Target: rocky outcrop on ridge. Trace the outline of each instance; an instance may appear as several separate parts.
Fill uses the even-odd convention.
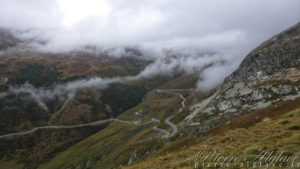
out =
[[[300,22],[294,26],[279,34],[274,36],[270,39],[264,42],[259,46],[250,52],[243,61],[240,65],[238,69],[228,77],[225,80],[224,84],[233,83],[242,81],[265,80],[278,77],[283,73],[287,71],[291,68],[300,68]]]
[[[281,101],[286,100],[294,99],[300,96],[300,22],[294,26],[266,41],[248,54],[236,71],[226,78],[223,84],[218,90],[218,94],[211,98],[209,103],[203,104],[205,100],[195,105],[191,106],[190,111],[190,115],[184,121],[186,124],[196,126],[196,132],[198,133],[217,126],[234,118],[251,112],[261,108],[264,108]]]

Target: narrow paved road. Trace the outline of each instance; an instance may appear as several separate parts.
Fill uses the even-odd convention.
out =
[[[156,119],[153,119],[150,121],[142,123],[127,121],[122,120],[118,119],[105,119],[107,120],[102,120],[84,124],[72,125],[54,125],[37,127],[31,130],[22,132],[12,133],[7,134],[0,136],[0,140],[2,138],[8,138],[14,136],[18,136],[30,134],[35,132],[36,131],[44,129],[67,129],[83,127],[88,126],[94,126],[103,124],[115,121],[128,124],[134,125],[138,125],[142,126],[143,125],[147,125],[152,123],[157,124],[155,123],[160,123],[160,121]],[[163,138],[166,138],[171,137],[175,135],[177,131],[177,126],[169,120],[171,119],[178,113],[182,112],[182,111],[185,107],[185,99],[182,94],[177,93],[173,92],[170,90],[163,90],[159,89],[155,92],[160,92],[172,94],[177,95],[182,99],[181,106],[177,113],[169,117],[165,120],[165,123],[169,125],[172,129],[172,133],[169,132],[163,129],[157,128],[156,124],[152,129],[162,133],[163,133]],[[62,111],[70,101],[73,97],[69,98],[66,102],[58,112]]]
[[[89,123],[84,124],[72,125],[60,125],[44,126],[38,127],[28,131],[15,133],[11,133],[0,136],[0,140],[2,138],[8,138],[13,136],[17,136],[30,134],[35,132],[36,131],[44,129],[67,129],[83,127],[88,126],[95,126],[107,123],[114,121],[121,122],[119,123],[124,123],[134,125],[138,125],[142,126],[143,125],[147,125],[153,123],[158,123],[159,121],[160,120],[153,119],[150,121],[142,123],[126,121],[118,119],[105,119],[107,120],[102,120]]]
[[[182,94],[173,92],[169,90],[167,90],[157,89],[156,92],[166,93],[175,95],[179,96],[182,100],[181,104],[181,108],[179,109],[177,113],[169,117],[165,120],[165,123],[169,125],[172,129],[172,133],[167,137],[171,137],[175,135],[177,131],[177,127],[174,123],[173,124],[170,120],[176,115],[181,112],[182,112],[182,111],[185,107],[185,101],[186,99]]]
[[[155,126],[154,125],[153,130],[163,133],[163,138],[166,139],[170,136],[170,132],[167,132],[169,131],[162,129],[156,127],[158,126]]]

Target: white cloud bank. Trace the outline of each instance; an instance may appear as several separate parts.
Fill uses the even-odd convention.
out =
[[[1,0],[0,5],[0,26],[3,27],[27,32],[19,36],[24,38],[37,37],[48,41],[45,46],[38,46],[40,50],[54,52],[67,52],[86,45],[92,45],[104,49],[128,47],[139,47],[146,55],[155,59],[155,64],[151,65],[143,72],[143,76],[159,73],[169,72],[178,67],[183,70],[190,72],[197,68],[212,63],[224,62],[226,64],[217,64],[202,73],[203,81],[199,82],[199,87],[203,88],[212,87],[219,83],[236,68],[248,52],[264,40],[298,22],[300,17],[300,1],[292,0],[198,0],[183,1],[179,0],[133,0],[127,1],[119,0],[7,0]],[[172,59],[166,57],[166,53],[169,49],[179,56]]]

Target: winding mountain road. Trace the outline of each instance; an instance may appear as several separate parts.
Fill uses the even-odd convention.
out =
[[[171,137],[175,135],[177,131],[177,127],[174,123],[173,124],[170,120],[176,115],[181,112],[182,112],[182,111],[185,107],[185,101],[186,99],[182,94],[173,92],[171,90],[167,90],[157,89],[156,92],[166,93],[175,95],[179,96],[182,100],[181,105],[182,105],[180,109],[179,109],[177,113],[169,117],[165,120],[165,123],[169,125],[172,129],[172,133],[167,136],[170,137]]]
[[[153,130],[163,133],[163,134],[162,138],[166,139],[170,136],[170,132],[168,132],[168,131],[163,129],[157,128],[156,124],[153,128]]]
[[[53,125],[43,126],[37,127],[31,130],[22,132],[13,133],[5,134],[0,136],[0,139],[5,138],[9,138],[9,137],[25,135],[33,133],[36,131],[44,129],[70,129],[88,126],[95,126],[115,121],[122,123],[124,123],[134,125],[138,125],[142,126],[143,125],[147,125],[153,123],[155,124],[160,122],[161,121],[153,118],[152,120],[143,123],[127,121],[111,118],[113,119],[110,119],[102,120],[84,124],[72,125]],[[182,99],[181,106],[177,113],[169,117],[165,120],[165,123],[169,125],[172,129],[172,133],[166,130],[158,128],[157,128],[156,124],[153,128],[153,130],[163,133],[163,138],[167,138],[171,137],[175,135],[177,131],[177,126],[173,123],[170,120],[176,115],[181,112],[185,107],[185,99],[182,94],[176,93],[169,90],[163,90],[159,89],[155,91],[165,93],[177,95]],[[66,102],[59,111],[59,112],[63,110],[70,101],[72,97],[71,98],[66,101]]]

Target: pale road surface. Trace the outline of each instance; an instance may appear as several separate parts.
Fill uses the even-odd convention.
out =
[[[154,130],[160,132],[164,134],[162,137],[165,139],[166,139],[170,136],[170,132],[167,132],[169,131],[162,129],[156,127],[158,126],[154,126],[153,129]]]
[[[142,123],[126,121],[117,119],[105,119],[107,120],[102,120],[84,124],[72,125],[62,125],[44,126],[38,127],[28,131],[13,133],[11,133],[0,136],[0,140],[2,138],[8,138],[13,136],[17,136],[30,134],[33,133],[38,130],[47,129],[66,129],[83,127],[88,126],[94,126],[103,124],[114,121],[134,125],[147,125],[153,123],[159,123],[160,121],[156,119],[153,119],[150,121]],[[171,137],[175,135],[177,131],[177,126],[170,121],[170,119],[174,117],[177,113],[165,119],[165,123],[169,125],[172,129],[172,133],[169,132],[163,129],[157,128],[156,125],[152,129],[155,130],[164,134],[162,138],[166,138]],[[158,92],[162,92],[177,95],[182,99],[181,105],[183,106],[178,110],[178,113],[182,112],[182,111],[185,107],[185,99],[182,94],[172,92],[169,90],[161,90],[159,89],[155,91]],[[71,99],[68,99],[66,102],[59,111],[60,111],[65,108],[68,103]],[[179,89],[179,90],[173,89],[174,90],[178,91],[182,89]]]
[[[184,98],[182,94],[173,92],[172,91],[180,91],[179,89],[171,89],[173,90],[171,91],[169,90],[167,90],[157,89],[156,92],[166,93],[170,94],[177,95],[182,99],[181,105],[182,105],[180,109],[179,109],[177,113],[169,117],[165,120],[165,123],[169,125],[172,129],[172,133],[167,137],[171,137],[175,135],[177,131],[177,126],[169,120],[171,119],[176,115],[181,112],[182,112],[182,111],[185,107],[185,102],[186,98]]]
[[[11,133],[0,136],[0,138],[6,138],[10,137],[15,136],[25,135],[33,133],[38,130],[47,129],[65,129],[76,128],[88,126],[95,126],[103,124],[110,122],[115,121],[128,124],[135,125],[147,125],[152,123],[156,123],[160,121],[159,120],[153,119],[150,121],[142,123],[126,121],[121,120],[117,119],[107,119],[105,120],[97,121],[90,123],[75,125],[62,125],[44,126],[38,127],[28,131],[15,133]]]

